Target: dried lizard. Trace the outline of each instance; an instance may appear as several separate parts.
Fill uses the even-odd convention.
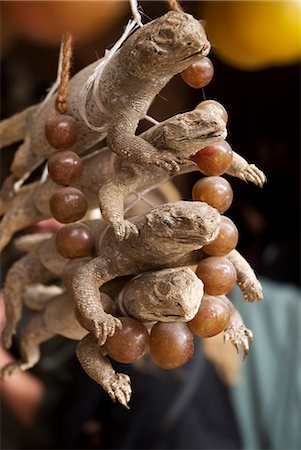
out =
[[[98,62],[89,65],[71,79],[69,87],[68,106],[68,113],[77,120],[78,134],[77,142],[71,149],[80,154],[107,136],[108,147],[118,155],[137,164],[156,165],[172,173],[179,171],[180,159],[173,154],[163,154],[150,144],[135,134],[140,119],[144,117],[153,99],[175,74],[179,73],[196,61],[208,54],[210,46],[202,25],[190,15],[179,11],[170,11],[166,14],[154,20],[133,33],[124,44],[107,63],[94,89],[88,95],[85,107],[88,121],[99,130],[89,128],[81,116],[79,105],[82,88],[97,66]],[[16,178],[24,177],[51,155],[54,151],[47,141],[44,134],[45,123],[55,112],[54,103],[54,95],[47,101],[0,123],[0,140],[5,145],[24,139],[15,156],[11,169]]]
[[[127,406],[131,395],[130,379],[126,374],[116,373],[107,357],[104,349],[99,347],[96,338],[80,325],[76,318],[74,303],[69,293],[61,293],[45,299],[43,311],[40,304],[35,304],[35,285],[30,292],[26,289],[24,302],[38,311],[29,318],[22,332],[20,339],[21,360],[9,364],[0,371],[0,379],[17,370],[26,370],[34,366],[40,359],[40,344],[57,335],[81,341],[78,346],[77,353],[80,362],[86,373],[106,390],[113,400],[117,399],[122,405]],[[115,287],[114,297],[121,314],[132,316],[143,322],[150,321],[187,322],[193,318],[200,306],[203,295],[203,284],[189,268],[174,268],[142,274],[126,283],[122,289]],[[246,328],[238,311],[226,296],[218,296],[230,310],[230,320],[224,332],[225,341],[229,339],[237,347],[242,344],[245,357],[249,349],[249,340],[252,344],[252,332]]]
[[[93,329],[93,316],[95,307],[95,320],[105,321],[107,317],[99,307],[98,287],[110,279],[126,274],[135,274],[151,270],[195,264],[203,258],[207,256],[199,249],[209,241],[214,239],[219,230],[220,222],[220,217],[217,211],[206,204],[201,202],[178,202],[157,207],[148,214],[142,216],[136,223],[140,232],[139,236],[132,235],[127,241],[116,241],[112,228],[106,231],[106,223],[100,220],[86,222],[94,233],[96,247],[101,236],[101,243],[98,255],[104,255],[93,259],[80,270],[74,278],[77,291],[77,297],[83,317],[87,316]],[[24,290],[30,286],[39,283],[48,282],[52,279],[59,278],[70,262],[58,254],[55,245],[55,237],[49,238],[35,245],[35,236],[29,236],[27,244],[22,249],[30,252],[14,264],[9,271],[6,278],[4,288],[4,298],[6,309],[7,322],[3,332],[2,339],[5,347],[10,347],[12,337],[22,313],[22,298]],[[238,276],[237,283],[242,291],[245,300],[252,302],[262,298],[262,291],[261,286],[250,266],[235,249],[227,255],[236,268]],[[112,333],[114,332],[116,323],[108,315]],[[106,272],[97,272],[102,266]]]
[[[124,219],[123,201],[131,193],[139,194],[160,184],[167,179],[168,175],[164,169],[157,167],[139,166],[118,157],[108,149],[102,149],[84,157],[84,168],[81,180],[73,185],[81,190],[88,198],[90,206],[96,205],[98,196],[103,218],[114,227],[116,239],[122,239],[128,237],[131,232],[136,232],[135,226],[129,221]],[[206,107],[175,116],[151,128],[140,136],[145,140],[159,149],[162,154],[168,152],[182,157],[187,162],[181,166],[180,173],[186,173],[198,170],[196,164],[190,162],[189,158],[202,148],[216,142],[226,136],[225,123],[221,120],[219,110],[213,104]],[[35,222],[51,216],[49,205],[49,199],[58,186],[49,178],[43,184],[34,183],[20,189],[13,200],[2,206],[2,212],[7,211],[0,225],[0,252],[9,241],[14,233]],[[232,163],[228,173],[246,181],[250,181],[261,187],[265,181],[265,176],[256,166],[250,165],[238,154],[234,152]]]

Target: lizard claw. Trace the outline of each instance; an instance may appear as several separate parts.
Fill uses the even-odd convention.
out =
[[[116,318],[109,314],[105,314],[105,316],[101,320],[93,320],[94,328],[94,335],[98,338],[98,342],[100,346],[104,345],[108,337],[110,337],[114,335],[116,331],[117,328],[120,329],[122,328],[122,324],[120,320]]]
[[[266,181],[266,177],[264,173],[255,165],[251,164],[247,166],[245,170],[244,170],[239,174],[239,178],[240,178],[244,181],[249,181],[262,188],[264,184]]]
[[[0,371],[0,380],[3,381],[6,376],[11,376],[14,372],[19,371],[25,371],[28,367],[29,369],[29,365],[28,365],[22,361],[13,361],[15,362],[11,362],[4,366]]]
[[[173,175],[177,174],[180,170],[180,168],[181,160],[173,155],[165,155],[167,156],[163,156],[155,161],[155,164],[165,170],[171,175]]]
[[[130,377],[125,374],[116,373],[110,380],[108,385],[106,389],[109,395],[114,402],[116,399],[124,406],[129,410],[128,403],[130,401],[132,390],[131,391]]]
[[[256,279],[254,280],[247,279],[242,283],[237,282],[243,294],[243,297],[244,301],[250,302],[250,303],[258,301],[263,299],[263,295],[261,283]]]
[[[243,359],[248,355],[250,347],[253,343],[253,334],[250,329],[246,328],[244,324],[242,324],[238,327],[229,327],[224,330],[224,343],[230,341],[235,347],[239,354],[239,348],[241,345],[243,352]]]
[[[123,221],[114,222],[113,227],[115,236],[118,241],[120,241],[124,239],[128,239],[131,235],[135,235],[137,236],[139,232],[137,228],[134,224],[127,220],[121,220]]]

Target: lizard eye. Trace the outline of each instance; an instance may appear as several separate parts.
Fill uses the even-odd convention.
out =
[[[166,218],[162,220],[162,223],[168,226],[172,226],[172,221],[170,219]]]

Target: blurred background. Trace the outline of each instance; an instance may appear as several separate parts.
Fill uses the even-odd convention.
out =
[[[147,362],[136,369],[129,366],[121,369],[133,378],[134,394],[130,412],[112,404],[107,396],[81,369],[74,355],[75,343],[58,338],[43,346],[44,359],[33,372],[33,379],[21,379],[19,386],[32,382],[33,396],[17,393],[12,382],[10,387],[0,384],[4,399],[2,421],[3,448],[201,448],[288,448],[300,448],[301,365],[300,253],[300,92],[301,2],[227,1],[186,1],[181,3],[185,10],[203,21],[212,46],[210,57],[214,65],[215,75],[204,91],[189,88],[177,75],[161,93],[151,107],[150,114],[158,120],[192,109],[205,97],[217,100],[225,106],[229,115],[227,139],[235,151],[265,172],[268,181],[262,190],[229,177],[234,193],[234,201],[227,214],[236,224],[240,233],[239,250],[249,262],[263,282],[265,301],[257,305],[243,305],[236,290],[232,296],[249,327],[255,332],[255,344],[238,377],[228,377],[219,369],[226,364],[213,356],[213,350],[204,351],[199,342],[193,359],[182,369],[171,372],[155,369]],[[73,74],[102,56],[105,48],[110,48],[121,34],[130,14],[128,1],[106,1],[32,1],[1,1],[1,102],[2,118],[7,117],[41,100],[56,77],[60,40],[63,31],[71,30],[75,37]],[[140,1],[144,23],[166,12],[169,4],[162,1]],[[191,189],[199,174],[176,177],[175,182],[184,199],[191,199]],[[16,147],[12,146],[1,152],[1,180],[7,175]],[[16,255],[10,246],[1,258],[3,275]]]

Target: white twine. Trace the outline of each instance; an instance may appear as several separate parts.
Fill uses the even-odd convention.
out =
[[[105,115],[109,115],[101,101],[99,94],[99,85],[101,76],[106,65],[133,31],[139,27],[143,26],[140,14],[138,10],[138,4],[137,0],[129,0],[131,7],[133,19],[129,21],[122,35],[110,50],[105,50],[105,55],[100,60],[93,72],[84,85],[80,92],[79,97],[78,110],[81,118],[88,128],[101,133],[105,131],[107,127],[107,123],[99,127],[95,126],[89,122],[87,115],[86,107],[88,95],[92,91],[93,100],[100,112]]]

